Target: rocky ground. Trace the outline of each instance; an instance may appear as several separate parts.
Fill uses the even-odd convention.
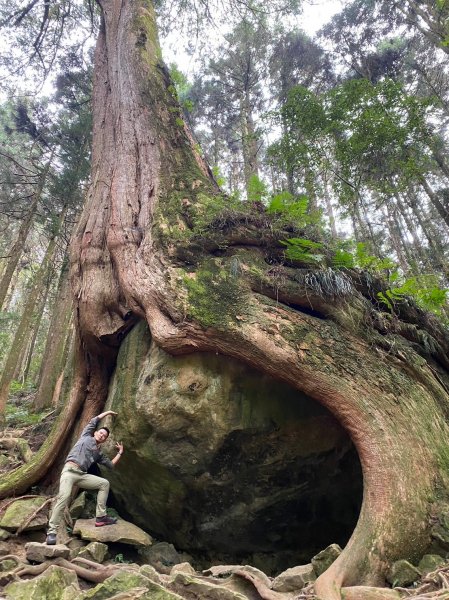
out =
[[[34,488],[26,497],[5,499],[0,505],[0,600],[44,599],[49,600],[102,599],[185,600],[314,600],[313,582],[338,556],[342,549],[335,543],[312,558],[310,563],[293,567],[273,577],[250,565],[211,565],[206,569],[190,556],[177,550],[169,542],[152,539],[147,532],[117,515],[119,524],[101,528],[94,528],[94,498],[83,492],[75,499],[66,515],[66,527],[60,527],[57,546],[45,546],[45,533],[52,499]],[[405,561],[399,561],[393,565],[388,577],[391,588],[344,588],[343,600],[399,600],[403,598],[449,600],[449,557],[442,552],[426,556],[415,566]],[[51,427],[53,414],[49,411],[31,424],[29,417],[12,419],[0,437],[0,473],[14,468],[27,461],[43,442]]]
[[[314,600],[313,580],[335,560],[341,550],[336,544],[330,546],[313,558],[310,564],[293,567],[273,578],[250,565],[215,565],[199,572],[189,561],[189,556],[178,552],[170,543],[153,540],[145,531],[119,517],[117,525],[95,529],[93,518],[82,518],[91,508],[84,492],[73,503],[67,516],[68,526],[59,532],[57,546],[48,546],[44,543],[51,498],[40,495],[31,495],[5,501],[0,508],[0,600],[18,600],[43,598],[47,600],[104,599],[124,600],[136,598],[146,600],[204,599],[219,600]],[[417,567],[403,560],[394,564],[389,578],[393,588],[345,588],[343,596],[346,600],[381,600],[411,598],[417,599],[449,599],[449,563],[441,556],[427,554]]]

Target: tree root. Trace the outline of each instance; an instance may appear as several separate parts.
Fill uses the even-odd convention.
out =
[[[285,595],[271,590],[268,586],[255,576],[251,573],[240,569],[233,572],[234,575],[239,576],[252,583],[255,588],[260,596],[264,600],[280,600],[285,598]]]
[[[32,494],[28,495],[24,495],[8,499],[3,503],[0,506],[0,514],[5,510],[12,504],[18,500],[24,499],[35,498],[39,497],[40,496],[35,494]]]
[[[49,470],[58,457],[62,447],[71,431],[77,415],[85,398],[85,368],[79,367],[76,372],[69,402],[56,421],[49,435],[41,448],[35,453],[29,462],[5,474],[0,485],[0,498],[6,498],[22,494],[43,477]]]
[[[20,535],[33,520],[47,505],[51,503],[52,499],[51,497],[45,500],[40,507],[37,508],[21,525],[17,530],[15,534],[16,536]]]
[[[1,559],[9,558],[14,559],[18,562],[18,565],[12,572],[15,578],[21,578],[26,576],[30,576],[34,577],[39,575],[46,571],[50,566],[55,565],[62,567],[75,572],[77,576],[87,581],[94,583],[101,583],[120,569],[122,567],[115,565],[105,566],[82,558],[72,559],[82,563],[91,568],[86,568],[78,565],[61,557],[54,558],[37,565],[28,565],[21,562],[19,558],[14,555],[10,555]]]

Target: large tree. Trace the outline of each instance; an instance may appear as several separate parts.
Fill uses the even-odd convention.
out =
[[[430,542],[430,512],[437,516],[439,503],[447,499],[448,437],[447,415],[449,382],[448,339],[436,321],[406,302],[391,319],[374,309],[379,282],[359,274],[344,274],[327,269],[316,272],[283,257],[281,240],[293,235],[265,214],[228,205],[199,155],[180,113],[167,70],[162,63],[153,8],[150,0],[100,0],[102,19],[95,60],[92,186],[73,241],[71,265],[78,333],[82,343],[78,352],[71,400],[65,416],[64,431],[68,430],[78,406],[83,406],[82,421],[99,412],[107,396],[109,380],[122,336],[138,318],[147,320],[154,342],[170,354],[211,351],[232,357],[288,383],[327,407],[348,431],[358,451],[364,475],[364,499],[358,524],[342,555],[316,582],[317,595],[324,600],[339,600],[341,586],[382,583],[390,562],[398,558],[418,556]],[[13,481],[18,491],[52,462],[47,444],[39,458]],[[6,478],[0,487],[1,495],[11,492],[11,479]],[[60,429],[52,450],[63,438]]]

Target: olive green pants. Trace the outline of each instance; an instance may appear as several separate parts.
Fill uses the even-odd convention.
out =
[[[64,511],[69,501],[72,490],[75,485],[80,488],[88,490],[98,490],[96,510],[96,517],[100,517],[106,515],[106,503],[109,491],[109,482],[105,479],[94,475],[88,474],[72,466],[65,465],[61,474],[59,492],[50,517],[48,529],[48,533],[56,533],[59,525],[63,517]]]

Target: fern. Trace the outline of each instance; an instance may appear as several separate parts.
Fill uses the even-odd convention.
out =
[[[392,312],[396,303],[403,302],[408,298],[412,298],[420,308],[434,313],[439,316],[443,316],[443,308],[447,302],[449,293],[449,289],[439,287],[436,276],[427,274],[408,278],[400,285],[386,290],[385,293],[378,293],[378,297],[387,307]],[[398,279],[396,278],[390,278],[390,284]]]
[[[314,253],[323,247],[322,243],[317,242],[304,238],[290,238],[285,241],[280,242],[286,247],[285,254],[286,258],[295,261],[308,264],[321,265],[325,255],[318,253]]]

